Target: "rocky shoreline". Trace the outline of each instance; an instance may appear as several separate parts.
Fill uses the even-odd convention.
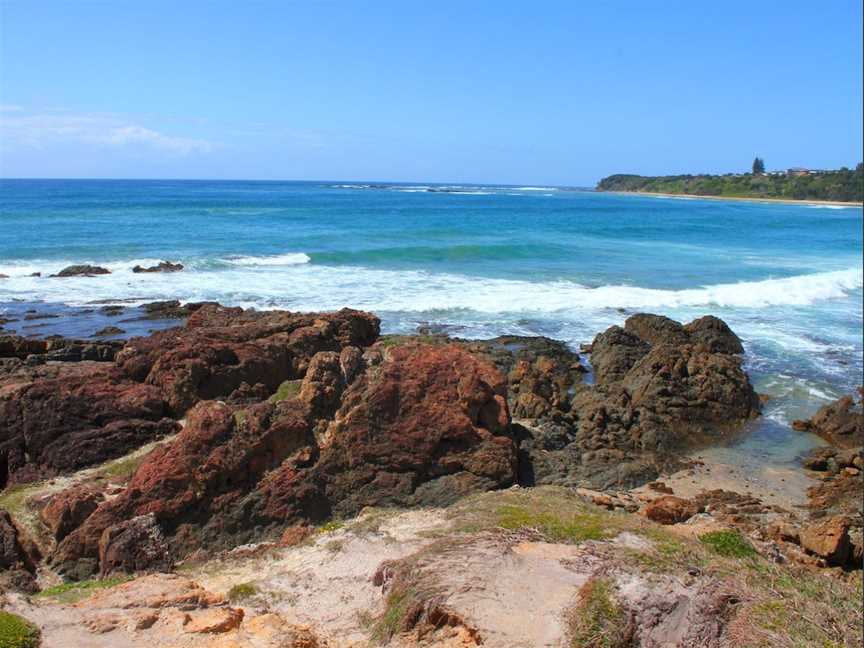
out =
[[[760,414],[760,400],[743,368],[742,343],[722,320],[708,315],[683,325],[661,316],[638,314],[600,334],[582,354],[548,338],[506,336],[489,340],[465,340],[439,335],[382,336],[375,315],[349,309],[328,313],[255,312],[209,304],[162,304],[151,312],[186,320],[183,325],[123,341],[38,340],[0,334],[0,486],[3,587],[31,593],[53,582],[165,572],[224,559],[243,546],[290,547],[337,520],[341,524],[374,510],[455,510],[481,493],[569,493],[587,506],[663,526],[692,539],[711,532],[735,532],[762,560],[842,575],[861,568],[863,547],[860,493],[864,431],[860,404],[848,398],[797,426],[845,447],[817,450],[804,464],[819,480],[810,493],[811,509],[794,511],[763,502],[758,495],[723,489],[679,493],[677,481],[700,470],[685,452],[727,439]],[[423,607],[405,632],[417,632],[419,619],[432,620],[432,629],[483,626],[480,621],[456,623],[440,605]],[[391,591],[402,576],[382,565],[368,577]],[[552,541],[536,518],[512,529]],[[217,604],[227,632],[241,632],[242,613],[232,616]],[[629,645],[651,645],[650,632],[636,629]],[[719,646],[730,623],[725,616],[711,641]]]

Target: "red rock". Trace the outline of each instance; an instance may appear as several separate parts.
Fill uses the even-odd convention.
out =
[[[67,570],[77,559],[97,557],[103,530],[137,516],[152,514],[158,523],[165,522],[175,528],[186,516],[206,520],[214,513],[219,513],[230,501],[252,490],[265,472],[279,466],[284,459],[303,446],[313,444],[308,410],[296,402],[274,405],[266,402],[246,408],[236,407],[214,401],[203,401],[189,412],[186,426],[172,444],[154,449],[131,479],[126,490],[113,500],[103,503],[83,524],[60,543],[52,560]],[[198,541],[191,537],[184,540],[174,539],[180,544],[194,546]]]
[[[409,344],[391,349],[383,363],[358,378],[346,392],[329,435],[331,443],[321,449],[321,458],[315,467],[315,474],[325,483],[328,497],[337,512],[355,513],[364,506],[401,502],[406,504],[429,497],[432,503],[437,497],[432,486],[424,483],[465,473],[476,490],[510,485],[515,479],[516,457],[514,444],[508,435],[509,413],[505,398],[506,386],[503,377],[493,366],[456,345],[440,346]]]
[[[849,520],[842,516],[835,516],[816,521],[804,527],[800,533],[800,545],[806,550],[825,559],[832,565],[845,566],[850,556]]]
[[[380,365],[369,368],[345,388],[338,357],[325,351],[312,360],[298,397],[241,408],[214,401],[199,402],[187,415],[187,425],[170,446],[155,449],[116,499],[101,504],[85,523],[61,542],[52,560],[63,569],[71,569],[80,559],[107,558],[98,541],[105,530],[136,516],[151,514],[163,528],[174,530],[167,540],[179,558],[203,545],[211,549],[262,539],[267,534],[275,535],[289,523],[318,522],[337,514],[355,513],[365,506],[383,504],[441,503],[468,492],[510,485],[515,480],[515,446],[507,434],[509,421],[502,376],[494,367],[457,346],[438,347],[415,345],[392,349]],[[313,434],[313,422],[333,406],[332,388],[344,389],[341,405],[326,435],[328,442],[319,448]]]
[[[280,538],[279,545],[285,547],[296,546],[312,535],[314,531],[313,527],[303,524],[296,524],[285,529]]]
[[[675,524],[684,522],[699,512],[699,506],[695,503],[688,500],[673,496],[667,495],[656,499],[649,503],[643,511],[644,515],[653,521],[666,525]]]
[[[61,540],[72,531],[83,523],[90,514],[95,511],[99,503],[105,499],[102,492],[92,487],[83,486],[68,489],[54,495],[40,511],[40,518],[57,541]]]

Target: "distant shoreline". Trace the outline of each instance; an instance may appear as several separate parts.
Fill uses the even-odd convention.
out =
[[[809,205],[841,206],[846,207],[862,207],[862,202],[851,202],[805,199],[801,200],[794,199],[746,197],[687,194],[679,194],[655,192],[633,191],[597,191],[603,193],[626,195],[637,195],[672,198],[688,198],[725,201],[741,201],[752,202]]]

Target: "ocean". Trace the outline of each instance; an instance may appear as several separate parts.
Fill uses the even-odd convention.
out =
[[[88,305],[115,301],[130,304],[166,299],[205,300],[261,309],[328,310],[347,306],[377,312],[385,332],[412,332],[427,326],[461,337],[480,338],[504,334],[545,335],[577,346],[636,312],[661,313],[683,322],[708,313],[723,318],[744,341],[747,367],[758,391],[770,396],[763,419],[730,447],[746,461],[791,463],[817,439],[788,429],[792,419],[809,416],[821,405],[853,390],[862,380],[862,209],[852,208],[619,195],[558,187],[322,182],[0,180],[0,275],[0,317],[18,318],[22,310],[88,312]],[[111,275],[63,279],[46,277],[66,266],[83,262],[110,268]],[[83,334],[62,321],[45,320],[29,329],[9,323],[6,328],[32,334]],[[187,269],[173,274],[132,274],[133,265],[152,265],[161,260],[181,261]]]

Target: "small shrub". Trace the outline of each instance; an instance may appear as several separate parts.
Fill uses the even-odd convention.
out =
[[[736,558],[747,558],[756,556],[757,552],[749,542],[737,531],[715,531],[702,534],[698,539],[715,553],[722,556]]]
[[[0,648],[36,648],[40,643],[40,633],[38,628],[30,622],[19,616],[0,609]]]
[[[321,533],[329,533],[334,532],[340,529],[344,526],[344,522],[339,520],[331,520],[321,525],[317,530]]]
[[[238,602],[250,598],[258,593],[257,587],[252,583],[239,583],[231,587],[227,594],[228,597],[231,602]]]

